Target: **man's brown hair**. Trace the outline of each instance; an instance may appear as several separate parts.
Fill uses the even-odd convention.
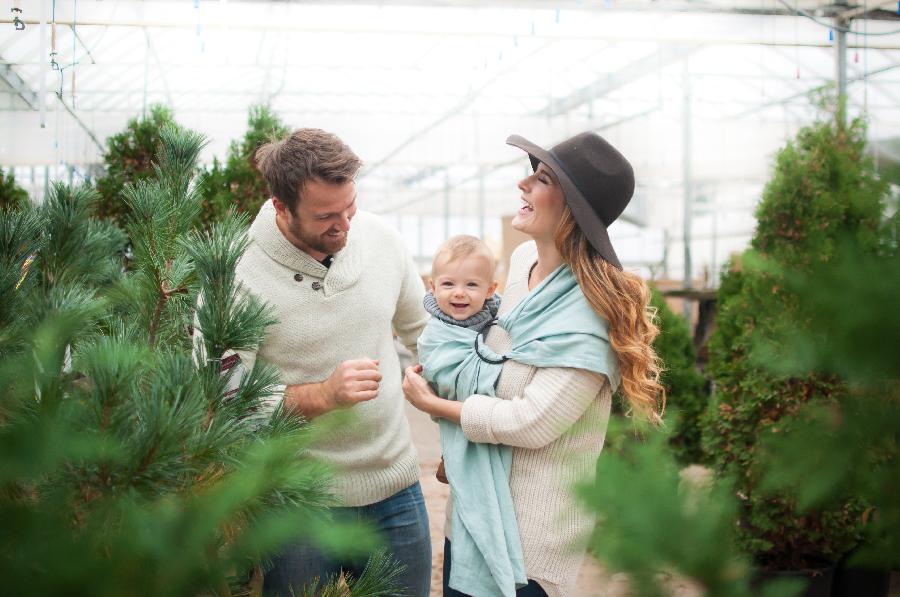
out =
[[[270,194],[286,205],[293,214],[305,185],[312,180],[333,184],[340,184],[352,181],[362,164],[358,156],[337,136],[320,129],[310,128],[302,128],[294,131],[283,139],[261,146],[255,153],[256,166],[266,180]]]

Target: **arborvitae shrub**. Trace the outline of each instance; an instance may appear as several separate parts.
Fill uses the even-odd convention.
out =
[[[215,158],[212,166],[199,185],[202,202],[199,219],[202,224],[207,225],[222,218],[229,209],[233,209],[236,213],[254,215],[262,204],[268,197],[267,185],[256,167],[254,156],[257,149],[269,141],[282,138],[289,133],[288,127],[282,123],[277,114],[264,104],[250,107],[248,122],[248,128],[242,141],[232,141],[224,164]]]
[[[167,127],[173,127],[179,130],[185,130],[176,123],[171,109],[162,105],[151,105],[148,115],[130,119],[124,130],[108,138],[107,143],[107,150],[103,157],[105,174],[98,179],[96,185],[101,197],[94,205],[95,213],[99,218],[112,220],[121,227],[125,228],[125,218],[129,211],[123,199],[123,190],[127,184],[149,179],[155,176],[153,165],[160,147],[161,131]]]
[[[701,444],[700,419],[707,407],[708,401],[704,379],[695,366],[696,355],[687,323],[670,309],[662,295],[653,289],[651,303],[657,310],[657,324],[661,331],[652,345],[663,362],[665,368],[661,380],[667,392],[667,411],[675,414],[670,442],[678,462],[683,465],[704,462],[704,457]]]
[[[6,174],[0,171],[0,211],[5,210],[11,210],[25,205],[29,200],[27,192],[16,183],[12,170]]]
[[[717,326],[710,343],[710,370],[715,383],[714,403],[703,429],[704,446],[719,473],[732,476],[741,505],[739,540],[761,565],[773,568],[797,568],[835,560],[855,543],[862,509],[850,500],[832,508],[797,513],[793,496],[762,491],[758,485],[761,474],[757,456],[761,437],[787,431],[788,417],[808,404],[830,404],[844,395],[845,386],[837,377],[825,374],[789,375],[767,365],[790,356],[767,351],[764,363],[756,349],[794,330],[805,330],[806,321],[797,310],[803,298],[785,287],[782,271],[803,272],[832,259],[842,238],[849,237],[865,250],[876,251],[884,206],[885,186],[876,175],[872,162],[863,155],[865,127],[859,120],[845,126],[829,120],[806,127],[778,153],[772,180],[767,184],[756,212],[758,223],[751,248],[725,271],[720,288]]]

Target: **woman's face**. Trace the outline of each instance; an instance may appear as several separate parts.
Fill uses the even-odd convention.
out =
[[[540,163],[536,171],[519,182],[518,187],[522,192],[522,198],[523,203],[511,223],[513,228],[529,235],[537,241],[553,241],[557,227],[562,217],[565,207],[564,193],[555,175],[545,164]]]

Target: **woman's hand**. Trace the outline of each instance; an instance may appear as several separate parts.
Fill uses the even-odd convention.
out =
[[[414,365],[406,368],[402,387],[406,400],[414,407],[434,417],[440,417],[456,423],[460,422],[462,403],[454,401],[443,399],[436,395],[421,374],[422,370],[422,365]]]

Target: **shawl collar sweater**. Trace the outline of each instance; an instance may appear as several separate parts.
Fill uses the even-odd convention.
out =
[[[383,377],[377,398],[352,406],[353,418],[351,424],[328,426],[329,412],[315,420],[331,430],[316,440],[308,451],[335,471],[333,491],[344,506],[360,506],[382,501],[419,480],[418,458],[412,443],[401,387],[402,373],[393,339],[393,329],[405,346],[416,355],[416,340],[428,318],[422,306],[424,286],[399,234],[374,215],[359,210],[351,225],[345,248],[335,254],[330,269],[290,243],[276,226],[274,208],[269,200],[264,204],[249,230],[250,245],[237,266],[237,277],[242,286],[272,307],[278,323],[268,328],[264,340],[256,353],[239,353],[244,368],[250,370],[257,355],[278,368],[285,385],[323,382],[345,360],[361,358],[377,359]]]

